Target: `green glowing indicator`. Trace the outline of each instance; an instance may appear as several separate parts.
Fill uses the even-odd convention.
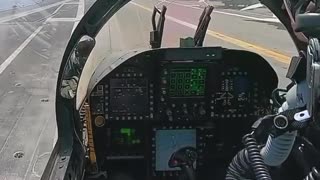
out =
[[[129,137],[131,134],[131,133],[133,130],[129,128],[121,128],[120,130],[121,134],[127,134]]]
[[[175,68],[177,69],[172,69],[169,76],[170,80],[169,82],[170,86],[169,91],[170,96],[175,97],[179,97],[198,96],[203,96],[205,93],[205,82],[207,70],[204,68],[192,68],[188,69],[184,68]]]
[[[136,144],[140,144],[141,142],[141,140],[137,137],[136,132],[136,130],[131,128],[121,128],[120,131],[121,136],[119,137],[118,138],[118,142],[120,142],[122,144],[132,145]]]

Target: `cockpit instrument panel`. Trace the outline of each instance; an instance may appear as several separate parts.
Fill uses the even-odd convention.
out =
[[[92,113],[94,140],[98,158],[108,160],[101,162],[101,166],[112,168],[115,162],[120,163],[124,160],[133,161],[139,160],[145,168],[139,168],[146,171],[146,179],[152,179],[159,180],[164,177],[175,180],[180,173],[179,168],[169,168],[168,161],[172,154],[182,148],[188,147],[195,148],[197,153],[197,159],[194,165],[201,180],[207,176],[201,173],[213,166],[225,166],[218,163],[220,158],[230,158],[242,147],[239,143],[243,134],[249,130],[253,121],[271,110],[270,99],[271,92],[277,85],[277,76],[271,67],[261,56],[247,51],[229,50],[216,47],[210,48],[177,48],[159,49],[141,52],[131,57],[109,73],[103,74],[107,66],[102,63],[99,67],[101,73],[96,73],[101,77],[94,77],[97,81],[90,95],[89,102]]]

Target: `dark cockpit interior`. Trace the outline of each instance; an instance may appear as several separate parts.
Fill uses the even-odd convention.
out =
[[[277,86],[278,82],[276,74],[264,58],[254,53],[246,51],[225,49],[220,47],[195,47],[193,48],[167,48],[133,52],[116,58],[113,64],[108,61],[101,62],[90,80],[89,96],[84,106],[90,111],[90,116],[86,118],[88,139],[90,151],[89,158],[91,162],[91,167],[100,171],[108,171],[108,177],[126,176],[136,180],[145,180],[176,179],[181,176],[184,168],[191,173],[198,179],[224,179],[228,165],[236,153],[243,148],[241,141],[242,136],[249,132],[253,122],[260,117],[273,111],[270,101],[270,95]]]

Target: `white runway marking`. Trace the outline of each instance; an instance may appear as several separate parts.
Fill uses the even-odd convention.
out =
[[[20,46],[0,65],[0,76],[3,72],[11,63],[19,54],[29,43],[42,29],[43,27],[43,25],[42,25],[36,29]]]
[[[0,74],[4,73],[3,72],[12,62],[20,53],[31,41],[43,28],[44,26],[44,24],[43,24],[37,28],[20,46],[5,60],[1,65],[0,63]],[[64,5],[62,4],[51,14],[56,14],[61,8]],[[47,19],[46,22],[51,19],[51,17]],[[69,1],[71,0],[67,0]]]
[[[28,11],[23,12],[8,16],[1,18],[0,19],[0,23],[3,23],[9,21],[25,16],[38,12],[46,10],[59,5],[70,1],[72,0],[65,0],[63,1],[62,1],[55,3],[45,6],[38,8]]]
[[[77,22],[75,21],[79,22],[80,20],[81,19],[73,18],[52,18],[47,20],[49,21],[47,22]]]
[[[76,21],[74,24],[71,34],[72,34],[74,30],[77,26],[80,21],[80,20],[84,15],[84,10],[85,12],[84,7],[84,0],[79,0],[78,10],[77,12],[76,19],[79,19],[79,21]]]

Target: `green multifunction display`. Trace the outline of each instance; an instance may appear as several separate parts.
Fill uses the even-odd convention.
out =
[[[185,68],[173,68],[170,70],[169,77],[169,95],[172,97],[185,97],[200,96],[204,96],[205,92],[205,82],[206,78],[207,70],[206,68],[189,68],[183,67]]]
[[[141,144],[141,138],[137,133],[135,128],[121,128],[117,129],[114,129],[113,132],[114,140],[113,138],[114,144],[129,146],[133,146],[136,145]]]

